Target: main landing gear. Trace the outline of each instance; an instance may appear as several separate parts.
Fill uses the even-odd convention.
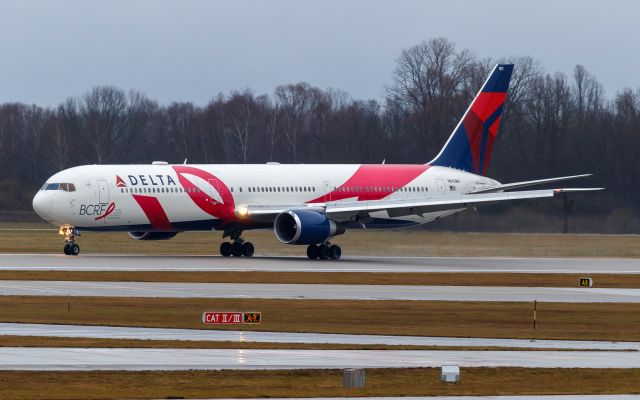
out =
[[[332,245],[328,242],[319,245],[313,244],[309,245],[307,249],[307,254],[308,258],[313,260],[317,259],[321,259],[325,260],[329,259],[336,260],[340,259],[341,255],[341,248],[337,245]]]
[[[80,253],[80,249],[79,245],[75,243],[75,235],[80,236],[80,233],[73,227],[60,227],[59,234],[65,236],[65,244],[63,250],[65,255],[69,255],[76,256]]]
[[[254,253],[254,245],[250,242],[245,242],[241,237],[242,231],[225,231],[223,235],[223,239],[229,236],[234,243],[226,242],[221,243],[220,248],[220,254],[225,257],[233,256],[236,257],[244,256],[247,257],[252,257]]]

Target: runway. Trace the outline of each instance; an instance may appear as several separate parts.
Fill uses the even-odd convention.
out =
[[[552,349],[607,350],[621,350],[640,351],[640,342],[581,341],[561,340],[538,340],[440,337],[395,336],[373,335],[337,334],[245,331],[149,328],[38,324],[0,323],[0,335],[29,336],[44,336],[76,338],[123,339],[229,342],[284,343],[298,343],[311,344],[316,343],[331,344],[378,345],[454,346],[458,347],[498,347],[521,348]]]
[[[592,352],[570,351],[418,351],[396,350],[303,350],[209,349],[75,348],[22,348],[9,347],[0,349],[0,370],[197,370],[244,369],[251,370],[280,369],[384,368],[439,367],[446,364],[452,364],[464,367],[516,367],[539,368],[640,368],[640,355],[636,352],[616,352],[600,351]]]
[[[606,258],[506,258],[434,257],[345,257],[337,262],[310,261],[301,257],[279,257],[225,258],[217,256],[165,256],[81,254],[77,257],[70,257],[59,254],[0,254],[0,270],[56,270],[79,271],[278,271],[301,272],[495,272],[530,273],[621,273],[640,274],[640,259]]]
[[[636,303],[640,302],[640,289],[585,288],[513,287],[451,286],[357,285],[301,284],[249,284],[227,283],[182,283],[160,282],[101,282],[79,281],[22,281],[2,280],[0,284],[0,295],[57,296],[139,297],[186,298],[253,298],[276,299],[319,299],[342,300],[411,300],[434,301],[474,301],[545,302],[594,303],[605,302]]]

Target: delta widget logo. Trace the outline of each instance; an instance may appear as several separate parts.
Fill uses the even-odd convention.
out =
[[[115,186],[121,188],[127,187],[127,186],[123,179],[116,175],[116,182]]]

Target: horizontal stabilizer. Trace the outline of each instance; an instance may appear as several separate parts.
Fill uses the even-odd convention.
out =
[[[506,184],[502,184],[497,186],[485,187],[475,190],[470,191],[469,194],[491,193],[500,192],[513,189],[544,184],[581,178],[590,176],[593,174],[582,174],[580,175],[568,176],[551,178],[527,181],[518,182]]]

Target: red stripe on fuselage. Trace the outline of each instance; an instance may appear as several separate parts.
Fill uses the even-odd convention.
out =
[[[431,166],[427,165],[364,164],[360,166],[352,176],[348,180],[331,192],[312,200],[308,201],[307,203],[334,201],[350,198],[357,197],[359,201],[370,200],[380,200],[392,194],[400,188],[405,186],[427,170]]]
[[[184,189],[187,189],[187,193],[193,202],[201,209],[207,213],[219,219],[228,220],[234,218],[235,206],[234,200],[230,190],[222,181],[212,174],[198,168],[187,166],[173,166],[172,168],[176,171],[180,183]],[[190,174],[199,177],[204,180],[219,194],[222,199],[223,203],[220,203],[206,193],[202,191],[182,174]]]
[[[174,230],[162,206],[156,197],[132,194],[132,196],[137,202],[149,220],[152,227],[157,230]]]

